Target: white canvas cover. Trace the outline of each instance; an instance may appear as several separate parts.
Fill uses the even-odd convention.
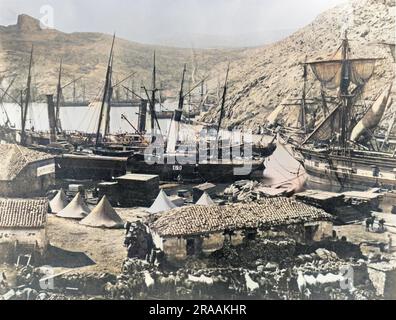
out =
[[[215,203],[211,198],[207,192],[204,192],[200,198],[197,202],[196,205],[208,206],[215,205]]]
[[[63,189],[60,189],[55,196],[49,203],[51,210],[52,213],[56,214],[63,210],[68,204],[69,202],[65,193]]]
[[[90,212],[90,210],[88,206],[87,206],[80,193],[77,193],[77,194],[71,202],[62,210],[56,216],[60,217],[72,219],[82,219],[86,217]]]
[[[177,207],[169,198],[163,190],[161,190],[158,195],[156,199],[152,205],[147,211],[153,214],[166,211],[173,209]]]
[[[80,224],[93,227],[104,228],[122,228],[124,223],[120,216],[117,213],[111,205],[106,196],[103,197],[96,207],[92,210],[90,214],[82,220],[81,219]]]

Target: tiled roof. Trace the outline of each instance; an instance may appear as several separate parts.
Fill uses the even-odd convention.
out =
[[[29,149],[25,147],[14,144],[0,144],[0,153],[1,157],[0,166],[0,181],[10,181],[14,179],[26,165],[39,161],[46,160],[54,157],[45,153]]]
[[[48,199],[39,199],[35,200],[27,199],[0,199],[0,228],[41,228],[45,227],[48,208]]]
[[[264,200],[259,204],[236,204],[224,206],[192,206],[174,209],[160,215],[160,217],[151,224],[151,228],[162,237],[171,237],[191,235],[196,235],[224,231],[225,229],[236,230],[240,230],[246,228],[257,228],[320,221],[331,221],[333,217],[322,210],[288,198],[270,198]]]

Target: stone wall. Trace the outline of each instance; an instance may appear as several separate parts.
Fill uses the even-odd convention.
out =
[[[153,235],[153,239],[156,247],[162,250],[170,261],[183,260],[187,258],[187,238],[171,238],[163,239],[157,235]],[[208,255],[213,252],[222,248],[224,243],[224,236],[222,232],[219,232],[195,238],[190,239],[194,239],[196,247],[199,247],[202,254]],[[244,237],[241,231],[239,231],[232,236],[231,241],[233,245],[238,245],[242,243]]]
[[[222,231],[217,233],[209,234],[193,238],[184,237],[176,238],[168,238],[164,239],[154,233],[152,234],[154,243],[156,247],[164,252],[168,260],[173,261],[183,260],[187,258],[187,239],[194,239],[195,243],[195,246],[200,248],[200,253],[208,255],[215,251],[219,250],[223,247],[225,237]],[[287,237],[301,243],[306,243],[306,234],[305,234],[307,225],[289,225],[287,226],[281,226],[267,230],[258,231],[257,236],[262,238],[279,237]],[[308,227],[314,227],[313,241],[319,241],[332,236],[333,225],[332,222],[324,221],[310,224]],[[243,231],[239,230],[240,231],[235,231],[231,238],[231,245],[236,246],[242,244],[245,236]]]
[[[332,237],[333,227],[333,223],[328,221],[323,221],[318,224],[318,227],[313,237],[313,241],[320,241],[330,237]]]
[[[186,248],[187,244],[187,240],[182,238],[168,238],[170,239],[165,239],[163,242],[163,251],[165,254],[166,258],[172,261],[173,260],[182,260],[186,258],[187,256],[187,252]]]

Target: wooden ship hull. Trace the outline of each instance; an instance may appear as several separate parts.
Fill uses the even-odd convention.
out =
[[[300,160],[304,166],[308,176],[307,184],[309,188],[318,188],[330,191],[351,190],[365,190],[378,187],[390,190],[396,190],[396,158],[390,154],[377,152],[366,151],[350,150],[348,154],[344,154],[341,150],[337,151],[319,150],[313,150],[302,148],[295,149],[301,154]]]
[[[250,178],[262,178],[265,167],[264,162],[264,158],[253,160],[240,161],[222,160],[203,161],[196,163],[191,163],[187,164],[174,161],[174,163],[166,163],[167,155],[165,155],[165,163],[150,164],[144,160],[142,154],[128,159],[128,168],[132,173],[150,174],[159,175],[160,179],[164,181],[175,181],[226,182],[230,182]],[[251,166],[241,175],[236,173],[245,166]]]
[[[46,132],[33,132],[27,131],[25,134],[26,136],[24,145],[29,148],[35,150],[52,154],[61,154],[67,152],[71,152],[74,147],[65,140],[60,138],[55,142],[51,142],[50,134]],[[22,131],[10,128],[2,127],[0,129],[0,141],[13,144],[14,143],[21,144],[21,132]]]
[[[113,148],[94,148],[93,150],[93,154],[97,155],[113,157],[129,157],[134,155],[136,151],[133,149],[128,148],[120,146]]]

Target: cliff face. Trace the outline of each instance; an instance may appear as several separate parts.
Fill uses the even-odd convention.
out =
[[[3,77],[2,88],[6,87],[9,80],[16,74],[17,79],[11,91],[16,95],[25,86],[31,48],[34,44],[34,55],[33,84],[37,91],[36,96],[55,92],[60,61],[63,57],[64,71],[64,85],[74,78],[84,76],[88,98],[92,98],[96,96],[104,80],[112,38],[111,36],[98,33],[75,33],[69,34],[51,29],[41,29],[39,21],[27,15],[20,15],[17,20],[17,24],[9,26],[0,26],[0,81]],[[191,49],[184,49],[140,44],[117,38],[115,45],[114,70],[114,81],[122,79],[135,71],[135,88],[140,87],[141,81],[149,87],[152,67],[153,52],[156,51],[158,76],[158,82],[162,83],[165,90],[164,95],[170,94],[175,95],[179,87],[183,64],[188,63],[190,73],[193,53]],[[195,60],[197,67],[196,78],[203,78],[216,65],[229,58],[234,59],[242,55],[242,50],[194,50]],[[70,99],[72,92],[71,87],[64,90],[65,97]],[[77,97],[81,97],[81,87],[77,87]]]
[[[323,13],[309,25],[283,40],[268,46],[245,52],[245,57],[231,64],[230,87],[227,100],[225,125],[232,126],[243,126],[255,129],[266,122],[268,115],[283,101],[289,98],[293,99],[300,98],[303,85],[302,77],[303,73],[302,64],[307,57],[308,61],[330,58],[341,44],[341,37],[343,30],[347,29],[352,51],[351,55],[356,58],[369,57],[380,57],[385,59],[378,62],[373,76],[366,89],[367,99],[371,99],[393,79],[394,62],[389,47],[380,42],[395,43],[395,19],[396,9],[394,0],[354,0]],[[292,123],[296,121],[298,107],[286,109],[281,117],[286,123]],[[218,108],[209,111],[202,119],[208,121],[216,121],[219,115],[219,111]],[[308,96],[314,96],[319,94],[319,87],[314,84],[312,72],[309,77],[310,82],[309,86],[310,90]],[[222,64],[215,72],[223,74],[226,66]]]
[[[17,24],[16,26],[18,31],[21,32],[29,32],[27,33],[41,31],[40,22],[36,19],[24,14],[18,16],[17,20]]]

